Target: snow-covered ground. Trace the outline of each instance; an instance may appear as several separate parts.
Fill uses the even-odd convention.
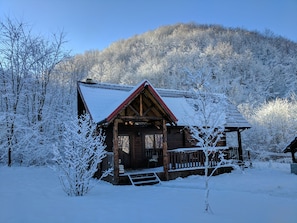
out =
[[[0,167],[0,222],[7,223],[64,223],[69,222],[73,223],[120,222],[136,223],[151,222],[189,223],[194,222],[233,223],[297,223],[297,175],[291,174],[289,164],[271,163],[255,163],[253,169],[236,170],[231,173],[213,177],[210,181],[210,203],[213,214],[204,213],[204,182],[202,176],[191,176],[187,178],[181,178],[158,185],[138,187],[130,186],[114,186],[105,182],[100,182],[90,193],[83,197],[68,197],[62,190],[55,172],[48,168]]]

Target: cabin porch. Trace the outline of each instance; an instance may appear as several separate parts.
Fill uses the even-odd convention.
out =
[[[186,177],[190,175],[204,175],[205,167],[205,159],[204,154],[202,150],[198,148],[180,148],[178,149],[170,150],[166,153],[169,161],[166,169],[162,164],[156,163],[154,167],[148,163],[148,167],[144,168],[132,169],[123,167],[123,169],[120,168],[117,184],[122,185],[134,185],[133,179],[137,178],[141,183],[143,180],[144,185],[159,183],[159,181],[171,180],[175,179],[179,177]],[[218,157],[218,152],[211,154],[210,157],[210,163],[209,168],[210,172],[215,169],[220,161]],[[225,164],[220,167],[215,171],[214,175],[231,172],[233,168],[233,164]],[[218,150],[224,151],[226,160],[234,156],[234,151],[237,151],[233,148],[223,147],[218,147]],[[112,183],[114,178],[114,173],[112,173],[106,180]],[[108,157],[111,165],[113,162],[113,154],[109,153]],[[162,160],[164,157],[158,157]],[[164,169],[169,171],[166,173]],[[148,180],[147,184],[144,181]],[[136,182],[135,185],[139,185]]]

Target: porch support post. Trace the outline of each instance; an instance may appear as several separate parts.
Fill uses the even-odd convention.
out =
[[[114,184],[118,184],[119,180],[119,158],[118,141],[118,119],[116,119],[114,120],[113,131],[113,145],[114,163],[113,168],[114,180],[113,178]]]
[[[295,152],[294,149],[291,148],[292,161],[293,163],[297,163],[296,160],[295,156]]]
[[[238,142],[238,155],[239,161],[243,161],[243,152],[242,148],[241,133],[239,129],[237,130]]]
[[[161,120],[163,121],[163,129],[162,127],[163,131],[163,167],[165,178],[165,180],[169,180],[168,171],[168,161],[167,144],[167,130],[166,121],[165,119]]]

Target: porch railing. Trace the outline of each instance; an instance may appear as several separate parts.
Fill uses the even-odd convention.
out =
[[[168,169],[170,170],[190,168],[204,167],[205,163],[205,156],[202,148],[179,148],[167,151],[168,157]],[[219,151],[223,151],[225,155],[225,159],[238,160],[238,147],[217,147],[217,152],[211,153],[209,156],[209,165],[212,167],[216,166],[220,160],[218,156],[219,155]],[[163,149],[146,149],[145,154],[147,160],[151,158],[153,154],[154,155],[158,155],[158,161],[157,166],[163,166]],[[102,164],[102,168],[104,169],[113,168],[113,161],[114,157],[113,152],[107,152],[107,156]]]
[[[181,149],[176,149],[168,151],[169,164],[168,169],[171,170],[188,168],[203,167],[205,166],[205,156],[204,152],[202,148],[179,148]],[[209,153],[209,166],[211,167],[218,166],[216,165],[220,162],[219,155],[219,151],[224,151],[225,155],[225,159],[229,159],[230,158],[230,154],[228,151],[228,147],[217,147],[217,148],[216,152],[213,152]]]
[[[158,157],[162,158],[163,156],[163,150],[161,149],[145,149],[145,154],[146,158],[150,158],[154,155],[158,155]]]

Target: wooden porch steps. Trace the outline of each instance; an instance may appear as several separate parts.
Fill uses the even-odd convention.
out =
[[[136,174],[128,174],[128,176],[132,184],[132,185],[137,186],[152,185],[157,184],[161,182],[159,178],[156,173],[138,173]]]

